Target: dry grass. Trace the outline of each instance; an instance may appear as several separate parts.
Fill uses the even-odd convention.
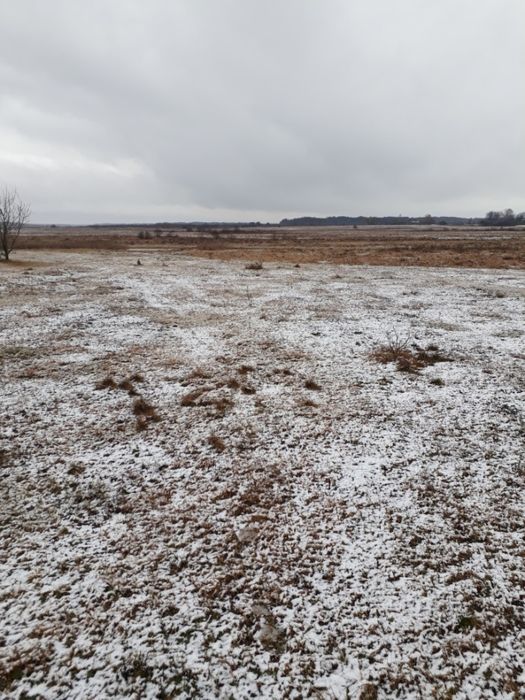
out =
[[[320,391],[321,387],[314,379],[310,378],[306,379],[304,383],[304,387],[309,390],[316,391]]]
[[[267,228],[243,230],[215,239],[206,234],[185,232],[180,235],[164,235],[159,239],[138,240],[136,229],[101,227],[96,230],[88,227],[61,228],[52,231],[45,227],[24,232],[19,241],[19,249],[116,250],[139,248],[148,250],[179,251],[193,256],[224,260],[245,260],[249,269],[261,270],[249,266],[283,262],[295,264],[321,262],[350,264],[412,266],[510,268],[525,269],[525,236],[522,231],[487,230],[463,227],[426,228],[414,226],[396,229],[385,227],[358,228],[346,227]]]
[[[302,398],[297,401],[297,405],[301,407],[312,408],[317,408],[320,406],[316,402],[309,398]]]
[[[381,364],[395,363],[397,371],[411,373],[417,373],[423,368],[434,365],[441,362],[450,362],[451,358],[442,353],[437,345],[431,343],[424,349],[411,342],[409,337],[402,338],[397,333],[392,333],[387,335],[387,342],[369,353],[369,357],[373,360]],[[439,384],[441,380],[435,380],[434,383]]]
[[[118,384],[118,388],[127,391],[130,396],[138,395],[137,394],[137,392],[133,384],[130,380],[131,379],[124,379]]]
[[[95,385],[96,390],[111,389],[116,389],[118,385],[114,378],[108,375],[100,381]]]
[[[213,434],[208,437],[208,442],[213,449],[220,453],[224,451],[226,447],[224,440],[220,437],[214,434]]]
[[[256,370],[255,369],[254,367],[250,365],[243,364],[237,370],[239,374],[244,375],[245,375]]]
[[[161,420],[155,408],[142,397],[138,397],[133,404],[133,412],[136,417],[137,425],[137,429],[142,430],[147,427],[148,423],[152,421],[157,422]]]
[[[370,683],[365,683],[361,688],[358,696],[358,700],[376,700],[378,696],[378,692],[377,688],[374,684]]]
[[[128,392],[129,396],[136,396],[138,393],[133,383],[134,382],[143,382],[144,380],[143,376],[137,372],[128,377],[117,382],[112,375],[108,375],[98,382],[95,386],[96,390],[111,389],[120,389]]]
[[[8,465],[8,453],[5,449],[1,448],[0,449],[0,469],[6,468]]]
[[[200,388],[192,391],[186,394],[182,397],[180,401],[180,405],[184,407],[188,407],[197,405],[197,401],[210,389],[204,388]]]
[[[198,367],[194,369],[186,376],[184,381],[188,383],[195,379],[207,379],[211,376],[208,370]]]

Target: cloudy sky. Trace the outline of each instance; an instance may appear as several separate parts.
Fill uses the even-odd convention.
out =
[[[34,222],[78,223],[120,221],[231,220],[275,221],[285,216],[344,214],[451,214],[471,216],[506,207],[525,210],[525,0],[103,0],[0,0],[0,183],[15,187],[32,206]]]

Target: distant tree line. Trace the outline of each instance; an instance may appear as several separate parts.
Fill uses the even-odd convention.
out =
[[[507,209],[503,211],[489,211],[481,222],[482,226],[495,227],[510,227],[525,224],[525,212],[517,214],[514,213],[512,209]]]
[[[379,225],[384,226],[407,225],[421,224],[428,225],[436,224],[441,225],[470,225],[479,223],[480,218],[468,218],[449,216],[434,216],[428,214],[420,217],[398,216],[385,216],[381,217],[371,216],[336,216],[320,217],[306,216],[289,219],[284,219],[280,221],[280,226],[354,226]]]

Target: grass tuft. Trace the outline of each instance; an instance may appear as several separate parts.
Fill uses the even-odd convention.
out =
[[[305,380],[304,385],[305,388],[309,390],[316,391],[320,391],[321,387],[316,381],[311,378]]]
[[[220,437],[215,434],[213,434],[208,437],[208,442],[211,447],[220,453],[224,451],[226,447],[224,440]]]
[[[100,381],[95,386],[96,390],[102,390],[107,388],[112,389],[117,389],[117,384],[113,377],[108,375]]]

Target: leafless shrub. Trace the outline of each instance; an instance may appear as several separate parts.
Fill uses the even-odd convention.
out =
[[[20,233],[24,225],[28,220],[30,216],[30,207],[20,199],[16,189],[8,189],[6,186],[0,193],[0,255],[4,258],[6,262],[10,260],[10,254],[14,248]]]

